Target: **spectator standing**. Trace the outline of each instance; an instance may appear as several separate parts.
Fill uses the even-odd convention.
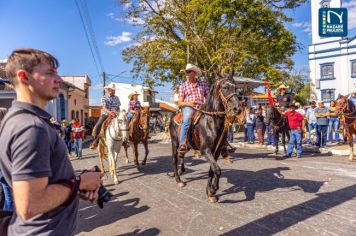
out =
[[[294,104],[290,105],[289,111],[285,112],[286,117],[288,118],[288,122],[291,130],[290,131],[290,138],[287,150],[287,153],[285,157],[291,157],[294,148],[296,145],[297,153],[297,158],[300,158],[302,153],[302,132],[303,122],[304,118],[300,113],[296,112],[296,107]]]
[[[255,120],[256,118],[254,113],[253,108],[248,108],[246,114],[246,119],[247,137],[247,142],[250,143],[254,143],[255,141],[254,128]]]
[[[336,105],[335,101],[331,101],[328,110],[329,114],[328,117],[329,121],[328,126],[329,131],[328,134],[328,142],[332,143],[339,142],[339,128],[340,122],[338,113],[336,111]]]
[[[317,140],[318,138],[317,145],[318,147],[322,148],[326,146],[327,135],[328,123],[328,108],[326,108],[323,101],[319,101],[318,103],[318,107],[315,110],[315,115],[317,119]]]
[[[68,155],[71,156],[72,156],[72,144],[73,140],[72,133],[72,124],[70,121],[69,123],[65,120],[62,121],[62,127],[63,125],[65,135],[64,140],[67,146],[68,151]]]
[[[0,208],[4,210],[5,211],[13,211],[14,209],[13,199],[10,186],[9,185],[6,181],[4,177],[2,175],[0,170],[0,181],[2,189],[3,197],[4,202],[3,200],[4,205],[1,205]],[[1,122],[5,116],[6,112],[7,114],[7,109],[5,108],[0,108],[0,125],[1,123]]]
[[[63,139],[58,136],[50,121],[51,116],[44,109],[48,102],[58,96],[62,79],[57,75],[58,60],[48,53],[34,49],[18,49],[11,53],[7,61],[5,69],[7,77],[14,86],[17,98],[13,103],[4,119],[0,137],[0,142],[3,146],[0,150],[0,167],[2,175],[13,191],[15,210],[11,218],[7,231],[8,235],[74,235],[77,219],[77,214],[79,206],[78,196],[84,199],[92,201],[97,200],[101,174],[97,172],[88,172],[75,176],[73,167],[67,156],[67,149]],[[80,190],[87,192],[84,194],[78,194]]]
[[[72,128],[73,134],[74,146],[76,157],[82,158],[82,146],[84,135],[84,130],[77,117],[72,120]]]
[[[266,127],[264,121],[264,116],[262,114],[262,109],[260,108],[261,109],[257,109],[256,116],[254,124],[255,128],[256,128],[258,140],[259,144],[263,145],[264,143],[264,135]]]
[[[308,123],[308,135],[309,143],[312,144],[312,133],[315,128],[316,131],[317,127],[317,119],[315,115],[316,103],[315,101],[311,101],[310,103],[310,107],[307,110],[306,115],[306,119]]]

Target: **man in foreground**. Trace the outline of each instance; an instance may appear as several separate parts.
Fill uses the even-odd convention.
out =
[[[0,150],[0,169],[6,181],[12,187],[16,211],[12,216],[7,231],[9,235],[74,235],[79,201],[79,196],[87,200],[95,201],[97,197],[97,192],[100,186],[101,173],[93,172],[87,172],[75,177],[73,168],[67,154],[67,148],[62,138],[57,134],[50,121],[51,116],[44,109],[47,103],[59,94],[59,87],[62,80],[57,74],[58,60],[48,53],[34,49],[17,49],[10,55],[5,68],[7,76],[14,86],[18,100],[13,102],[12,106],[4,118],[0,132],[0,142],[3,146]],[[78,195],[79,191],[83,193]]]

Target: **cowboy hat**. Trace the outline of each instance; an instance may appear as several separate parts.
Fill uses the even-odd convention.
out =
[[[281,85],[276,89],[278,90],[283,89],[287,89],[288,87],[283,84]]]
[[[141,95],[135,91],[135,92],[132,93],[128,95],[129,100],[131,100],[132,96],[136,95],[138,95],[136,96]]]
[[[109,89],[116,90],[116,87],[114,83],[112,83],[104,87],[104,89]]]
[[[194,71],[196,73],[197,77],[198,77],[202,75],[202,72],[200,68],[192,64],[189,64],[189,62],[186,66],[185,71]]]

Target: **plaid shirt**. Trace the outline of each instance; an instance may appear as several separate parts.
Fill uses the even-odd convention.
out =
[[[195,83],[192,83],[188,81],[179,86],[179,96],[181,99],[182,97],[184,102],[195,102],[193,101],[199,102],[203,104],[204,103],[209,91],[207,84],[199,80]]]
[[[101,100],[101,105],[110,111],[114,111],[116,112],[120,111],[120,105],[121,105],[120,101],[118,97],[114,95],[115,96],[103,96]],[[106,114],[106,112],[103,113]]]
[[[129,111],[132,110],[136,111],[139,110],[140,110],[141,106],[140,102],[139,101],[131,100],[133,101],[129,101],[129,106],[128,104]]]

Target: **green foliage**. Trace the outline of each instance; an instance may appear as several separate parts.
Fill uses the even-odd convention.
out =
[[[142,17],[145,22],[143,29],[137,36],[133,45],[123,51],[124,61],[133,63],[133,71],[137,76],[145,79],[149,78],[151,82],[172,82],[174,86],[181,83],[184,77],[181,71],[187,63],[194,63],[203,70],[203,74],[209,83],[213,82],[214,75],[223,73],[232,69],[240,75],[247,77],[264,78],[276,85],[283,80],[293,65],[291,58],[298,48],[295,37],[285,26],[285,23],[291,21],[281,10],[286,9],[293,9],[307,0],[173,0],[139,0],[131,2],[127,17]],[[130,0],[124,0],[126,4]]]

